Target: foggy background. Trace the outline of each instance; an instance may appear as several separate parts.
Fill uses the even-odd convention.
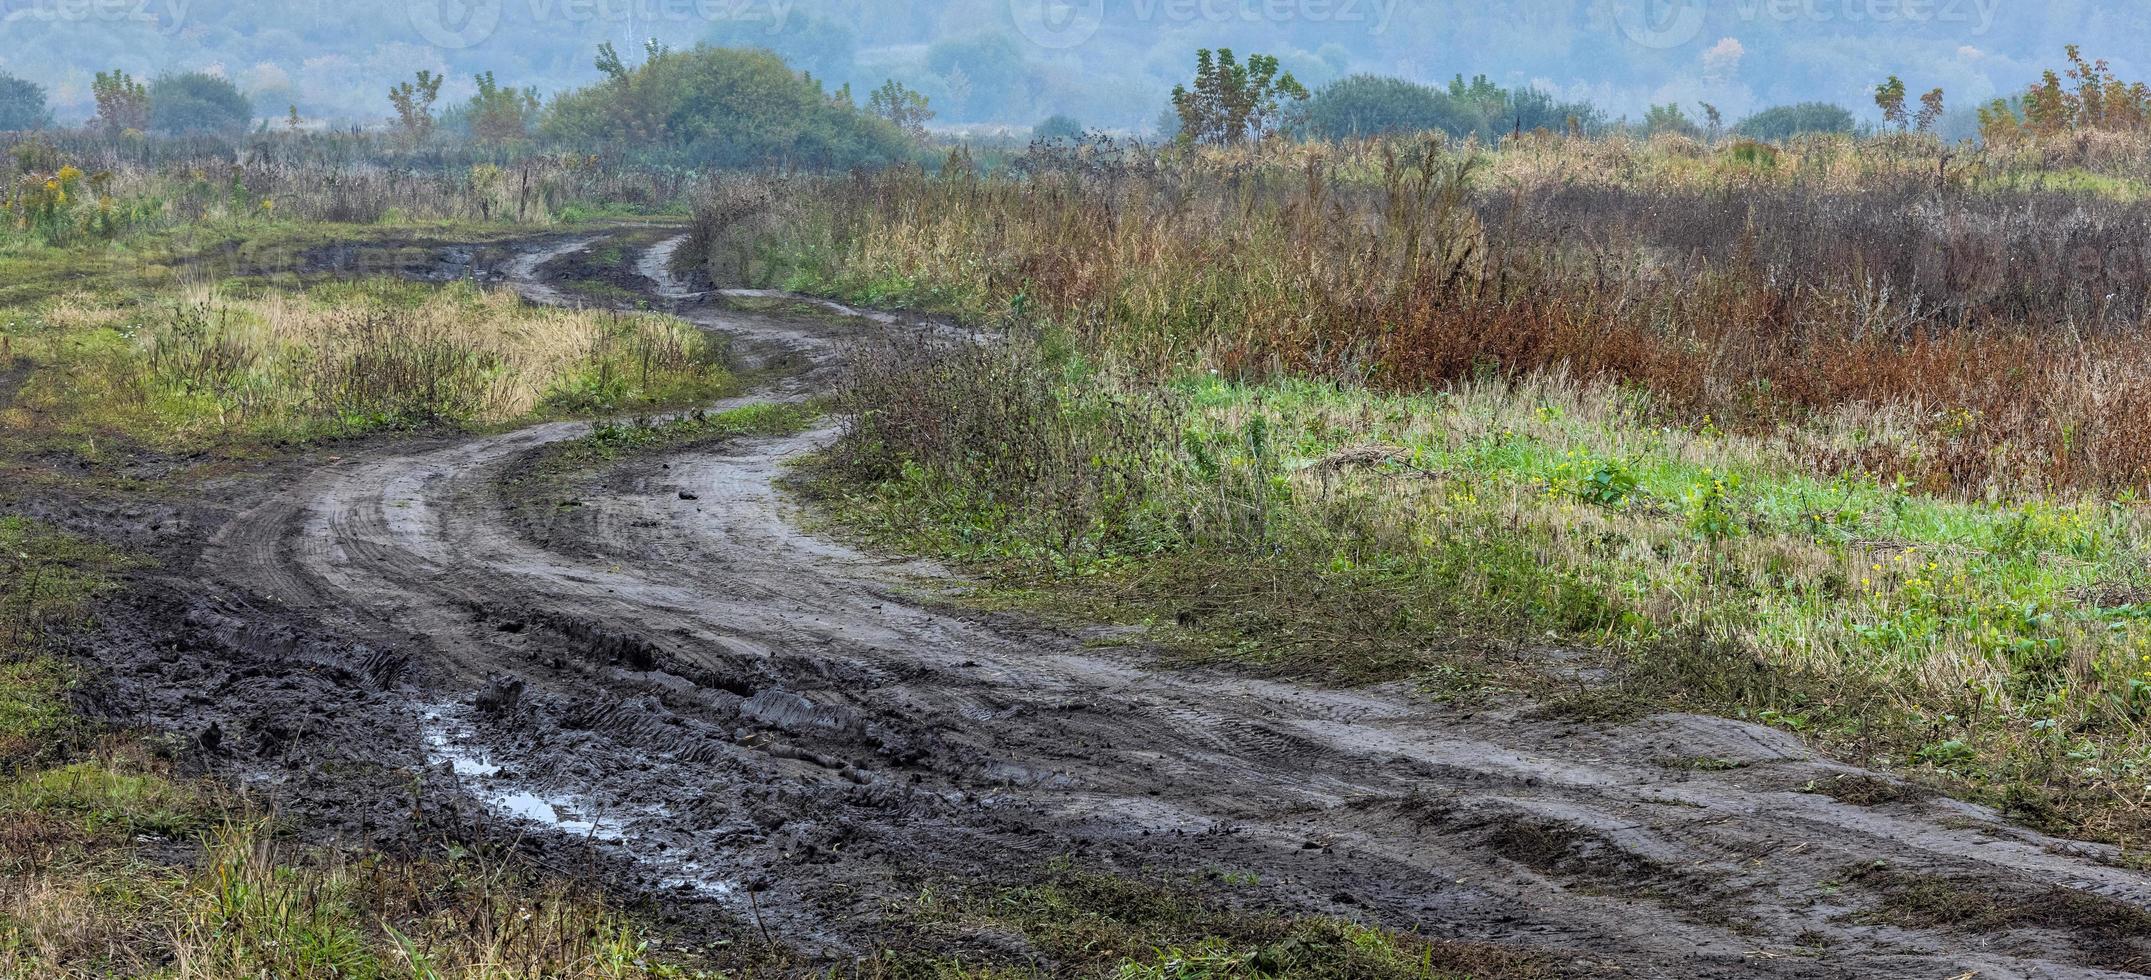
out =
[[[1173,85],[1191,76],[1193,50],[1207,46],[1276,54],[1309,88],[1357,72],[1435,83],[1483,73],[1502,86],[1534,85],[1567,100],[1589,100],[1613,119],[1639,117],[1650,104],[1712,102],[1732,119],[1766,106],[1810,100],[1837,102],[1873,122],[1873,87],[1888,74],[1900,74],[1915,92],[1942,87],[1954,112],[1943,134],[1963,132],[1974,105],[2020,92],[2075,42],[2131,79],[2148,58],[2151,5],[2062,0],[1483,0],[704,0],[285,0],[0,0],[0,70],[45,85],[63,127],[94,116],[90,82],[95,71],[117,67],[145,79],[164,72],[208,71],[236,81],[262,117],[282,119],[293,105],[309,125],[375,125],[388,115],[386,88],[422,68],[449,74],[446,100],[469,96],[474,72],[493,71],[504,85],[536,87],[543,96],[595,82],[594,48],[605,41],[636,51],[643,42],[767,47],[830,84],[864,91],[893,78],[930,96],[940,124],[1029,124],[1062,113],[1093,127],[1145,133],[1155,125]]]

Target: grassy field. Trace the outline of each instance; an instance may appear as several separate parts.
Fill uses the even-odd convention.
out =
[[[1559,711],[1624,714],[1670,708],[1723,712],[1800,731],[1863,763],[1906,770],[2050,829],[2127,843],[2151,823],[2151,641],[2143,491],[2151,479],[2136,425],[2147,280],[2121,243],[2133,196],[2031,190],[2006,171],[1935,185],[1930,161],[1885,144],[1823,143],[1745,177],[1737,149],[1529,142],[1494,155],[1404,150],[1153,163],[1111,154],[1049,162],[1027,177],[897,173],[771,191],[743,187],[706,211],[699,234],[714,274],[874,302],[930,307],[1013,330],[1004,352],[900,347],[864,358],[842,396],[848,434],[816,481],[841,522],[888,546],[950,558],[989,576],[993,600],[1137,622],[1189,654],[1341,682],[1414,677],[1445,697],[1521,690]],[[1580,650],[1615,680],[1578,690],[1572,656],[1546,649]],[[2041,266],[2103,255],[2074,277],[2039,278]],[[2081,219],[2059,231],[2024,218],[2066,206]]]
[[[653,316],[526,308],[515,294],[460,285],[443,288],[376,280],[320,287],[300,295],[278,291],[236,296],[200,289],[142,304],[58,299],[0,333],[26,377],[16,390],[7,419],[14,427],[88,436],[99,428],[129,434],[155,447],[197,446],[212,442],[297,442],[434,426],[488,426],[540,417],[695,404],[729,391],[718,345],[679,321]]]
[[[719,344],[681,322],[658,316],[529,308],[510,292],[372,278],[346,282],[307,267],[304,256],[325,247],[380,248],[384,271],[428,239],[481,243],[519,233],[495,214],[502,173],[403,187],[381,174],[234,174],[228,185],[186,168],[84,172],[54,160],[52,180],[0,202],[0,457],[6,458],[6,493],[182,497],[199,461],[266,459],[325,442],[412,430],[486,429],[552,417],[637,413],[696,405],[737,390]],[[401,857],[305,846],[229,786],[180,774],[183,741],[88,723],[74,709],[78,678],[65,646],[147,557],[126,554],[20,515],[0,515],[0,976],[666,978],[704,975],[705,955],[657,948],[655,934],[586,885],[538,872],[514,856],[439,840]],[[526,202],[525,224],[579,220],[547,209],[534,216]],[[395,197],[410,210],[357,212]],[[542,186],[536,204],[564,203]]]
[[[412,980],[639,980],[802,975],[938,978],[1272,976],[1507,980],[1556,975],[1528,954],[1464,943],[1433,942],[1328,919],[1296,919],[1227,910],[1210,896],[1236,882],[1096,873],[1056,862],[1024,886],[936,880],[886,910],[888,937],[882,948],[845,967],[823,967],[742,922],[734,938],[679,945],[590,885],[536,870],[513,854],[443,839],[401,856],[293,844],[289,832],[222,784],[176,774],[173,758],[182,748],[154,734],[107,731],[83,721],[68,706],[75,675],[50,644],[78,624],[131,559],[12,516],[0,522],[0,680],[0,961],[0,978],[152,977],[169,980],[408,978]],[[723,427],[766,428],[783,424],[765,411],[697,423],[700,439]],[[982,932],[1021,937],[1031,953],[1015,957],[1000,943],[972,948]]]
[[[797,431],[817,418],[818,407],[752,406],[724,412],[687,411],[741,390],[719,341],[664,315],[531,307],[504,290],[420,283],[312,266],[310,256],[348,250],[376,274],[432,259],[442,243],[481,243],[528,234],[528,224],[480,222],[459,196],[419,217],[383,213],[367,224],[322,220],[333,199],[299,205],[241,201],[190,214],[146,203],[133,226],[14,227],[0,237],[0,453],[8,478],[0,502],[72,498],[184,500],[197,479],[353,440],[510,427],[553,418],[594,417],[597,429],[544,459],[544,474],[565,478],[637,453],[743,434]],[[597,980],[794,975],[823,968],[743,921],[679,938],[589,882],[538,869],[511,852],[443,836],[394,853],[303,844],[304,835],[223,783],[190,774],[188,736],[109,728],[74,709],[83,684],[67,648],[155,557],[126,553],[16,513],[0,514],[0,977],[317,978],[565,978]],[[1539,976],[1537,962],[1463,944],[1437,944],[1324,919],[1299,920],[1224,911],[1212,900],[1220,882],[1096,874],[1057,864],[1026,886],[935,881],[890,908],[886,948],[832,975],[938,977],[1263,975],[1285,967],[1351,977]],[[1025,937],[1031,956],[967,946],[981,928]],[[606,267],[626,258],[618,249],[591,258]],[[617,300],[600,280],[588,298]]]
[[[659,963],[645,932],[586,888],[538,875],[511,857],[443,846],[428,857],[401,859],[299,847],[227,787],[174,774],[172,745],[150,734],[107,731],[83,721],[70,707],[76,677],[55,642],[84,619],[133,559],[18,517],[0,517],[0,842],[0,976],[28,979],[69,976],[243,977],[683,977],[691,973]]]

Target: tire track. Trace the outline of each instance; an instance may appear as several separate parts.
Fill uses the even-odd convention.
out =
[[[1978,938],[1871,923],[1873,898],[1846,884],[1846,869],[1877,863],[2030,888],[2071,888],[2140,909],[2151,904],[2151,877],[2113,865],[2114,852],[2009,828],[1986,810],[1938,800],[1859,808],[1797,787],[1855,770],[1816,759],[1788,734],[1720,719],[1669,715],[1611,728],[1538,720],[1519,709],[1469,715],[1422,702],[1400,687],[1330,692],[1214,671],[1156,671],[1139,651],[1091,648],[1087,637],[941,612],[902,598],[906,578],[932,569],[874,559],[800,531],[775,483],[786,462],[828,444],[833,430],[683,450],[594,477],[569,513],[536,529],[507,479],[528,456],[589,429],[557,422],[490,437],[379,448],[322,468],[222,528],[201,563],[221,587],[396,643],[417,662],[400,683],[431,758],[501,816],[608,853],[637,886],[728,901],[742,885],[766,890],[758,907],[790,931],[841,949],[921,872],[1019,880],[1047,858],[1072,853],[1106,866],[1252,870],[1273,901],[1453,938],[1519,943],[1569,956],[1580,972],[1651,976],[2117,976],[2077,962],[2065,933],[2017,931]],[[796,400],[822,384],[848,333],[894,326],[886,315],[844,321],[733,311],[668,273],[675,239],[644,251],[637,265],[658,299],[766,362],[803,358],[814,367],[760,397]],[[547,263],[595,244],[587,239],[529,252],[510,266],[511,283],[535,303],[569,301],[542,280]],[[1663,760],[1709,757],[1745,764],[1727,772],[1691,772]]]

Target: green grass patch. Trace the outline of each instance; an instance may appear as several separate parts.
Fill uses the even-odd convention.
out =
[[[1439,395],[1392,395],[1311,382],[1234,383],[1209,376],[1153,387],[1102,372],[1060,349],[1017,343],[1014,349],[889,358],[860,367],[839,399],[850,430],[816,472],[834,520],[880,546],[949,560],[985,577],[983,601],[1139,624],[1180,654],[1347,683],[1415,677],[1440,694],[1534,690],[1556,711],[1606,719],[1675,708],[1719,712],[1812,735],[1862,763],[1907,769],[2048,829],[2118,840],[2151,823],[2141,801],[2151,789],[2151,572],[2151,526],[2133,505],[2092,498],[1965,499],[1935,496],[1851,470],[1819,471],[1814,461],[1894,437],[1888,415],[1845,415],[1763,436],[1721,432],[1707,418],[1673,426],[1640,392],[1547,379],[1460,384]],[[1596,667],[1605,679],[1580,684],[1576,670]]]
[[[132,444],[155,450],[244,449],[421,428],[485,428],[537,419],[660,409],[706,402],[737,390],[720,342],[680,321],[659,315],[531,308],[509,292],[381,280],[327,284],[302,295],[258,289],[245,296],[198,291],[137,302],[109,302],[90,297],[62,298],[0,322],[0,338],[13,357],[13,390],[0,408],[0,432],[33,445],[97,459],[97,447]]]
[[[640,417],[602,421],[587,436],[556,446],[538,466],[540,472],[568,471],[699,442],[739,437],[788,435],[803,431],[822,416],[814,407],[790,403],[758,403],[715,412],[700,410],[669,418]]]

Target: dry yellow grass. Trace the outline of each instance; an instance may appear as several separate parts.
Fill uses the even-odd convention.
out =
[[[81,294],[54,299],[28,318],[0,324],[10,348],[32,366],[0,422],[19,432],[103,433],[175,449],[257,439],[294,440],[425,426],[490,426],[553,414],[589,414],[691,404],[726,393],[733,385],[717,344],[695,328],[671,317],[531,306],[507,291],[462,286],[429,287],[382,281],[326,286],[309,293],[228,293],[197,286],[141,305]]]

